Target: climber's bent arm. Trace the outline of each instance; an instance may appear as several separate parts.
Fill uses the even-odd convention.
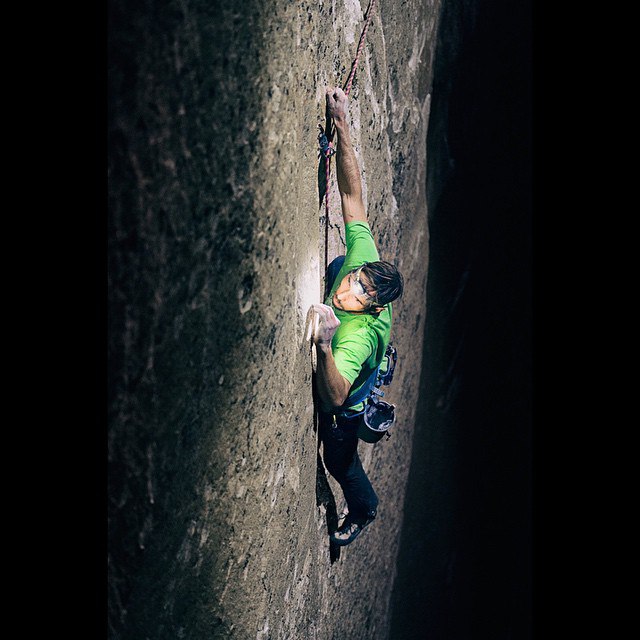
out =
[[[312,338],[316,346],[317,361],[316,374],[316,388],[323,403],[332,407],[337,407],[342,405],[348,396],[351,385],[348,380],[341,375],[336,366],[331,347],[332,339],[341,322],[331,307],[321,303],[313,305],[318,321]]]
[[[331,344],[322,346],[317,344],[317,363],[316,374],[317,390],[321,400],[326,404],[334,408],[342,405],[348,397],[351,385],[339,372],[335,363],[332,352]]]

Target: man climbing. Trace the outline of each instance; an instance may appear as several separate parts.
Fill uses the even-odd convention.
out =
[[[328,88],[326,94],[327,108],[334,123],[337,136],[336,159],[338,184],[345,227],[346,256],[339,256],[328,268],[327,279],[333,282],[326,292],[325,304],[313,305],[320,320],[313,338],[317,352],[316,389],[320,400],[319,433],[323,448],[323,460],[328,471],[341,486],[349,510],[341,526],[331,534],[331,540],[338,545],[346,545],[352,542],[377,515],[378,498],[363,468],[357,451],[359,427],[365,403],[358,392],[370,387],[371,377],[383,360],[390,337],[392,318],[391,302],[402,294],[403,278],[393,264],[381,261],[369,226],[362,196],[361,176],[349,132],[347,95],[339,88]]]

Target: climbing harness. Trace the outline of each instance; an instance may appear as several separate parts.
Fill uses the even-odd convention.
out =
[[[328,231],[329,225],[329,191],[331,172],[330,168],[331,162],[331,157],[337,152],[332,142],[334,129],[330,120],[327,132],[319,123],[320,132],[318,135],[319,157],[324,157],[325,161],[325,269],[327,265]],[[351,90],[356,70],[364,45],[366,35],[373,13],[376,0],[370,0],[365,17],[365,21],[359,42],[355,58],[352,65],[351,71],[344,88],[344,92],[348,97]]]
[[[362,440],[369,443],[377,443],[385,434],[388,440],[391,436],[389,430],[396,421],[395,405],[380,399],[385,395],[379,387],[389,385],[392,381],[397,359],[397,351],[393,344],[388,344],[382,363],[373,372],[361,388],[347,398],[342,406],[332,412],[332,420],[335,427],[339,418],[348,422],[358,420],[358,437]],[[364,401],[365,407],[360,412],[351,412],[347,409]]]
[[[388,440],[391,436],[390,429],[396,422],[395,405],[380,399],[385,394],[380,390],[380,386],[386,386],[391,383],[397,360],[397,350],[393,345],[389,344],[382,362],[373,372],[369,378],[358,391],[348,397],[343,406],[331,412],[332,427],[337,428],[338,423],[349,425],[357,425],[357,434],[360,439],[368,443],[376,443],[386,435]],[[364,401],[365,407],[359,412],[349,411],[348,407],[354,406]]]

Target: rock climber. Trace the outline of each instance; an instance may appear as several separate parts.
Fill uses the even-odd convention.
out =
[[[362,415],[363,400],[352,405],[347,398],[354,398],[383,360],[390,337],[392,321],[392,301],[401,296],[403,289],[403,277],[393,264],[381,260],[369,225],[362,195],[361,175],[350,136],[347,96],[341,88],[326,88],[327,110],[334,123],[337,136],[336,155],[337,178],[345,227],[346,255],[336,257],[327,270],[327,279],[334,273],[333,286],[326,292],[325,303],[313,305],[319,319],[313,338],[316,348],[317,363],[315,381],[319,402],[319,437],[322,444],[322,457],[327,470],[341,486],[348,510],[342,524],[329,536],[333,542],[342,546],[350,544],[377,516],[378,498],[363,468],[358,453],[358,428]]]

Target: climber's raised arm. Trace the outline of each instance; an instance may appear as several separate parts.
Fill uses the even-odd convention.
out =
[[[338,185],[341,199],[343,218],[345,223],[355,221],[367,222],[367,217],[362,195],[362,185],[360,171],[351,141],[348,120],[348,100],[346,95],[340,87],[326,89],[326,96],[328,111],[334,122],[337,134],[336,155]]]

